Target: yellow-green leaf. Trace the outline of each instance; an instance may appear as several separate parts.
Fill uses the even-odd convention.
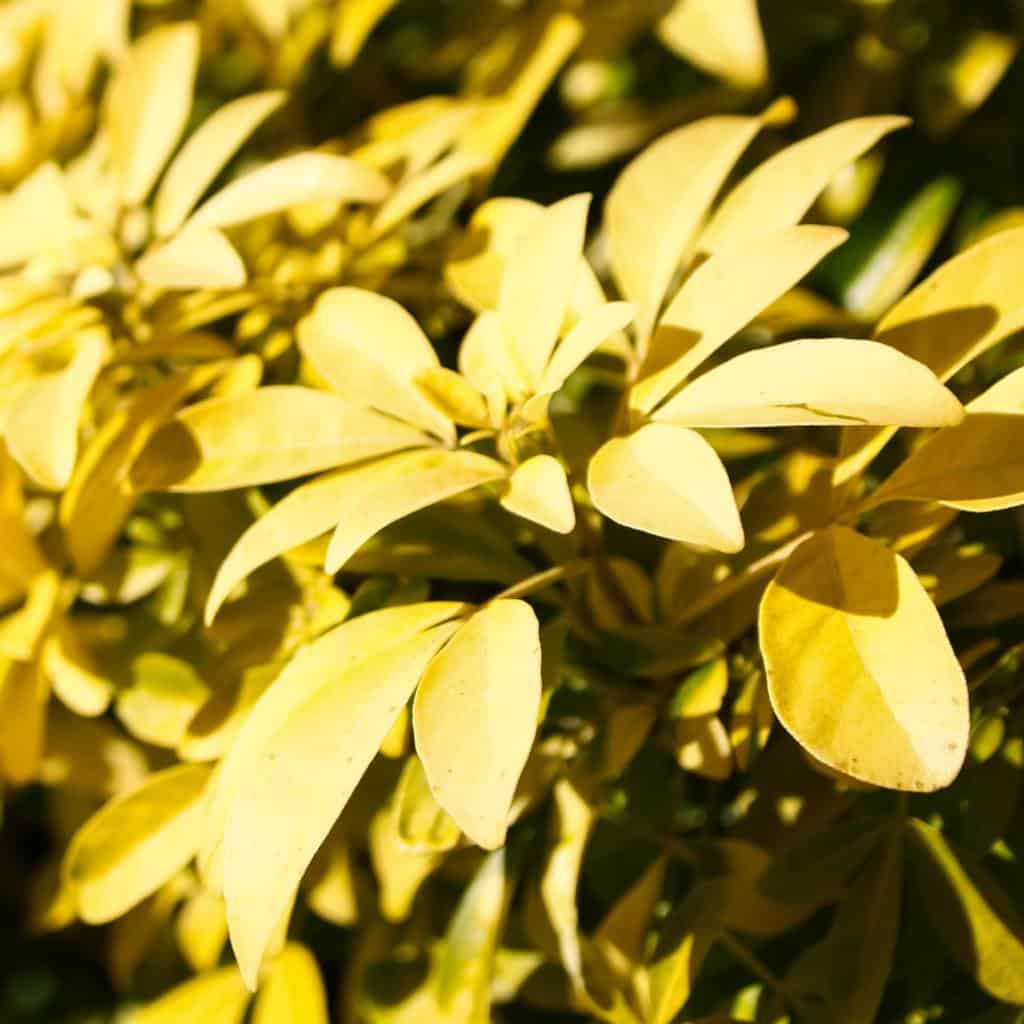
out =
[[[541,693],[541,651],[537,618],[528,604],[515,600],[499,600],[485,607],[464,624],[428,668],[415,698],[413,716],[417,750],[436,800],[475,843],[488,849],[496,849],[504,842],[510,805],[537,729]]]
[[[195,23],[184,22],[153,29],[138,42],[120,65],[106,96],[105,122],[111,145],[111,156],[121,201],[128,206],[144,201],[183,132],[191,109],[193,86],[199,54],[199,29]]]
[[[300,322],[297,335],[301,352],[335,392],[361,406],[377,408],[452,442],[456,434],[451,420],[426,398],[416,384],[416,375],[441,365],[432,345],[411,315],[395,301],[384,296],[357,288],[344,287],[329,290],[320,296],[309,315]]]
[[[183,1021],[215,1021],[219,1024],[241,1024],[251,997],[235,967],[226,967],[193,978],[177,987],[158,999],[132,1014],[132,1024],[179,1024]]]
[[[133,467],[133,480],[141,487],[191,492],[225,490],[288,479],[430,443],[430,438],[413,428],[325,392],[299,387],[278,385],[263,387],[246,393],[215,398],[187,407],[170,423],[157,432]]]
[[[245,284],[247,278],[245,266],[237,252],[224,235],[218,230],[192,227],[185,230],[164,244],[146,253],[136,266],[140,279],[150,286],[170,290],[182,290],[206,288],[227,289],[238,288]]]
[[[549,455],[538,455],[522,463],[509,478],[508,489],[501,499],[501,503],[507,510],[539,524],[558,533],[570,533],[575,525],[575,511],[565,471],[558,460]]]
[[[387,179],[373,169],[350,158],[326,153],[310,151],[295,154],[269,163],[231,182],[201,205],[188,222],[190,226],[212,228],[228,227],[271,214],[282,212],[296,205],[332,200],[359,203],[374,203],[385,198],[390,188]]]
[[[797,224],[839,171],[870,149],[884,136],[910,122],[904,117],[885,116],[860,118],[842,122],[786,148],[757,167],[727,195],[701,236],[700,249],[711,252],[742,245],[756,237]]]
[[[81,827],[72,840],[65,857],[64,872],[67,882],[74,887],[80,916],[88,923],[103,923],[115,919],[146,898],[187,865],[198,849],[205,806],[204,797],[211,769],[202,765],[179,765],[150,775],[140,786],[106,804]]]
[[[963,410],[955,396],[939,382],[927,367],[880,343],[855,339],[803,339],[745,353],[705,373],[653,414],[657,421],[687,426],[712,427],[870,423],[915,426],[944,426],[961,422]]]
[[[743,546],[743,531],[727,472],[709,444],[694,431],[663,424],[649,424],[634,434],[607,442],[592,459],[588,471],[588,488],[598,510],[621,524],[659,536],[724,551],[737,551]]]
[[[812,755],[830,767],[865,782],[898,790],[929,791],[948,785],[957,774],[965,756],[969,727],[966,682],[937,612],[910,566],[902,557],[848,529],[835,527],[815,534],[796,549],[762,598],[759,631],[772,705],[781,723]]]
[[[243,97],[218,108],[189,138],[169,166],[155,197],[154,206],[154,227],[158,237],[168,237],[179,229],[204,193],[227,163],[256,130],[261,123],[282,105],[286,98],[286,92],[269,91]]]
[[[327,1000],[318,964],[307,948],[291,942],[271,964],[261,985],[253,1010],[252,1024],[328,1024]]]

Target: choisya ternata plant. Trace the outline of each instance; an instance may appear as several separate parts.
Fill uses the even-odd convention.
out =
[[[1011,449],[1020,423],[1019,370],[983,391],[958,378],[966,409],[944,383],[1021,327],[1017,274],[1024,232],[1006,230],[964,250],[891,308],[871,338],[834,336],[819,306],[776,340],[795,286],[846,237],[838,228],[801,223],[834,175],[903,123],[894,117],[848,121],[782,151],[733,184],[737,162],[771,116],[708,118],[661,138],[623,172],[600,213],[580,194],[546,207],[510,197],[483,202],[448,250],[443,282],[474,317],[451,356],[393,295],[431,218],[495,160],[474,103],[429,99],[383,114],[332,152],[276,153],[217,182],[227,162],[284,100],[277,92],[241,98],[189,133],[197,38],[191,26],[168,26],[137,43],[108,86],[97,144],[65,169],[47,163],[5,200],[0,486],[3,775],[13,786],[36,780],[72,791],[60,819],[68,844],[39,924],[111,923],[119,980],[145,938],[173,917],[179,949],[196,976],[140,1012],[144,1021],[242,1017],[256,988],[256,1019],[326,1018],[323,988],[303,930],[305,914],[360,929],[342,1000],[350,1020],[480,1021],[509,999],[620,1023],[704,1017],[873,1021],[884,1000],[900,924],[903,866],[919,882],[951,953],[995,999],[1021,1004],[1022,947],[1010,913],[973,861],[1011,832],[1012,800],[978,831],[978,805],[907,804],[884,789],[930,794],[950,783],[967,757],[973,687],[972,786],[1019,775],[1020,740],[1008,681],[1017,652],[989,642],[955,653],[935,607],[950,605],[953,624],[997,622],[1006,593],[997,556],[963,540],[956,513],[1015,507],[1024,491]],[[800,951],[773,971],[746,944],[787,934]],[[734,339],[750,325],[775,342],[735,354]],[[666,792],[653,812],[642,801],[653,769]],[[736,453],[775,454],[749,474]],[[600,858],[623,861],[600,887]],[[219,964],[228,933],[239,968]],[[405,969],[390,988],[377,966]]]

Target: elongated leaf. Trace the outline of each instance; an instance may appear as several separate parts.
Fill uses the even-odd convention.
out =
[[[826,765],[865,782],[896,789],[926,791],[948,786],[959,770],[965,756],[969,724],[965,679],[938,615],[912,569],[901,556],[843,527],[834,527],[809,537],[792,555],[764,595],[761,605],[759,631],[772,705],[780,721],[802,746]]]
[[[133,468],[133,480],[142,487],[190,492],[222,490],[275,482],[431,443],[428,437],[413,428],[372,411],[359,408],[331,394],[301,387],[269,386],[240,394],[214,398],[188,407],[155,435]]]
[[[180,289],[213,288],[224,289],[238,288],[245,284],[247,278],[245,266],[237,252],[223,234],[216,229],[192,228],[184,231],[163,245],[147,253],[137,264],[137,272],[145,283],[154,287],[171,290]]]
[[[726,551],[737,551],[743,546],[743,532],[728,476],[721,462],[708,443],[696,432],[663,424],[650,424],[628,437],[614,439],[605,444],[592,459],[588,472],[588,487],[594,503],[602,513],[624,525],[670,539]]]
[[[1006,895],[998,894],[992,882],[982,879],[976,870],[974,878],[941,834],[923,821],[911,820],[908,825],[915,880],[923,896],[922,902],[934,926],[961,965],[973,975],[980,986],[998,999],[1024,1006],[1024,926],[1013,912]]]
[[[230,183],[200,206],[188,222],[193,227],[224,228],[270,214],[282,212],[296,205],[329,200],[371,204],[385,198],[389,190],[388,180],[378,172],[350,158],[319,152],[303,152],[269,163]]]
[[[632,407],[648,412],[727,341],[779,297],[797,284],[813,267],[847,238],[845,231],[806,224],[763,236],[736,250],[715,254],[693,272],[671,301],[657,327],[640,381],[634,386],[630,399]]]
[[[291,942],[273,962],[261,987],[255,1003],[252,1020],[253,1024],[329,1024],[327,1000],[318,964],[310,952],[303,946]]]
[[[687,426],[780,426],[814,424],[891,423],[912,426],[941,426],[959,423],[964,412],[955,396],[926,367],[877,342],[854,339],[809,339],[789,342],[742,354],[707,373],[685,388],[655,413],[655,420]]]
[[[513,473],[509,480],[508,490],[501,499],[501,504],[510,511],[559,533],[570,533],[575,525],[575,511],[565,471],[560,463],[550,455],[537,455],[521,464]]]
[[[380,20],[395,6],[398,0],[349,0],[349,2],[339,5],[331,41],[330,54],[332,60],[336,65],[349,66],[358,55],[366,39]]]
[[[532,387],[536,388],[553,352],[575,288],[577,270],[582,253],[590,195],[577,195],[561,201],[546,209],[515,243],[509,254],[501,287],[498,310],[514,355]]]
[[[205,803],[204,797],[211,769],[202,765],[179,765],[151,775],[137,788],[105,805],[77,831],[65,856],[64,876],[75,889],[79,913],[88,923],[103,923],[115,919],[155,891],[190,862],[199,847]]]
[[[854,119],[830,127],[785,149],[760,165],[729,193],[702,234],[699,247],[704,251],[713,252],[741,245],[759,236],[797,224],[839,171],[869,150],[887,134],[910,123],[903,117],[886,116]]]
[[[1024,426],[1024,369],[1017,369],[967,406],[967,415],[962,423],[939,431],[918,448],[880,487],[873,500],[877,502],[902,499],[925,501],[940,501],[947,506],[968,511],[981,512],[1013,507],[1024,503],[1024,457],[1020,445],[1021,431]]]
[[[673,7],[657,25],[658,36],[667,46],[699,67],[746,89],[757,89],[768,81],[768,59],[755,0],[678,0]]]
[[[199,33],[197,24],[185,22],[154,29],[138,42],[119,67],[106,98],[105,121],[111,144],[111,156],[121,201],[128,206],[145,200],[184,130],[191,107],[193,86],[199,53]]]
[[[304,684],[305,700],[292,704],[288,714],[276,717],[272,727],[258,713],[280,684],[269,690],[250,718],[238,743],[226,813],[223,846],[224,888],[231,940],[246,984],[254,988],[270,941],[292,901],[301,877],[349,798],[432,657],[452,633],[454,626],[441,626],[343,669],[339,666],[317,673],[315,690]],[[242,744],[249,730],[260,735]]]
[[[542,374],[539,386],[540,392],[553,392],[558,390],[568,378],[589,356],[614,335],[629,325],[636,316],[636,308],[632,303],[615,302],[600,305],[583,315],[561,341]]]
[[[455,436],[454,427],[449,418],[431,403],[415,384],[417,375],[440,366],[432,345],[412,316],[393,300],[362,289],[345,287],[328,290],[318,299],[311,314],[300,322],[297,338],[302,353],[335,392],[359,405],[380,409],[451,442]]]
[[[416,747],[435,798],[474,842],[490,850],[501,846],[505,838],[509,808],[537,729],[541,690],[541,656],[538,621],[530,606],[522,601],[501,600],[485,607],[466,623],[428,668],[415,698],[413,714]]]
[[[199,1020],[215,1021],[219,1024],[241,1024],[251,997],[235,967],[227,967],[192,978],[132,1015],[133,1024],[175,1024],[187,1020]]]
[[[691,250],[697,230],[734,165],[761,127],[760,119],[732,116],[707,118],[674,131],[647,148],[621,173],[608,197],[605,212],[611,267],[622,296],[638,305],[637,330],[641,340],[649,335],[674,274]],[[679,167],[692,169],[680,186]]]
[[[280,91],[269,91],[240,98],[219,108],[192,134],[171,163],[157,192],[154,204],[154,227],[158,237],[168,237],[179,229],[204,193],[228,162],[267,117],[280,108],[287,95]]]
[[[79,424],[85,403],[107,354],[107,343],[102,332],[85,331],[78,340],[74,357],[62,371],[37,378],[24,388],[8,412],[5,433],[10,453],[33,480],[46,489],[59,490],[67,485],[73,472],[78,449]]]

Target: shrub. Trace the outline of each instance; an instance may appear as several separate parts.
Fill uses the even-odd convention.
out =
[[[1024,1000],[1024,927],[1016,919],[1024,725],[1019,706],[1020,543],[1024,370],[1019,366],[1024,229],[1015,210],[960,213],[964,182],[940,175],[886,213],[882,157],[910,120],[864,108],[785,138],[799,104],[772,97],[771,58],[754,0],[428,7],[390,2],[76,3],[51,7],[23,0],[0,12],[9,91],[0,238],[0,754],[21,923],[79,969],[103,961],[97,993],[33,995],[38,965],[11,972],[10,1019],[129,1008],[134,1021],[312,1021],[422,1022],[587,1018],[615,1023],[1015,1021]],[[874,75],[883,45],[911,91],[924,82],[923,129],[934,139],[956,133],[1009,69],[1016,43],[1001,29],[934,15],[953,52],[939,59],[901,33],[923,22],[896,3],[827,31]],[[556,168],[597,167],[584,192],[530,163],[531,131],[556,80],[569,115],[547,142]],[[622,83],[682,58],[702,90],[685,98]],[[786,15],[795,37],[815,23],[809,1]]]

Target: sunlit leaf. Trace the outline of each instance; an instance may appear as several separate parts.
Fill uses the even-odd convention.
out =
[[[161,289],[238,288],[245,284],[247,276],[245,267],[239,255],[222,233],[216,230],[193,227],[182,232],[163,245],[147,253],[137,264],[138,275],[147,284]]]
[[[296,1021],[312,1024],[328,1024],[327,999],[317,962],[307,948],[291,942],[272,963],[256,997],[252,1016],[253,1024],[289,1024]]]
[[[537,455],[521,464],[511,475],[506,493],[501,497],[501,504],[510,511],[559,533],[569,533],[575,525],[575,511],[565,471],[559,462],[551,456]]]

